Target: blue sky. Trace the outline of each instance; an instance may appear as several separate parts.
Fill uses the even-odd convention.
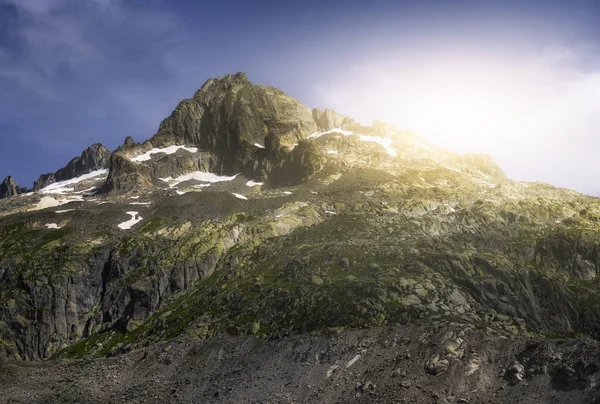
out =
[[[565,2],[481,1],[282,1],[72,0],[0,0],[0,176],[14,175],[19,183],[28,187],[39,174],[59,169],[91,143],[100,142],[113,149],[129,135],[140,141],[149,138],[181,98],[189,97],[209,78],[244,70],[253,82],[276,86],[311,107],[328,107],[366,122],[379,118],[424,135],[433,142],[462,153],[469,150],[490,153],[511,178],[544,181],[600,196],[600,159],[595,158],[600,146],[600,3],[594,1]],[[479,110],[478,97],[492,100]]]

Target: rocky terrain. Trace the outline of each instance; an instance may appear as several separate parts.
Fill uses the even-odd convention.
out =
[[[17,191],[15,180],[5,181],[0,206],[0,353],[0,391],[8,402],[281,402],[593,402],[600,393],[597,386],[600,300],[598,280],[600,200],[540,183],[510,181],[487,155],[458,155],[432,145],[418,136],[377,121],[367,127],[329,110],[312,110],[275,88],[251,84],[243,73],[209,80],[192,98],[182,101],[151,138],[140,144],[129,138],[113,153],[97,143],[56,173],[41,176],[30,192]]]

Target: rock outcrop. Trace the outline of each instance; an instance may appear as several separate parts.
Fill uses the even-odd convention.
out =
[[[64,167],[55,172],[41,175],[34,183],[33,191],[37,191],[57,182],[68,180],[98,170],[109,168],[111,152],[106,147],[99,143],[96,143],[84,150],[80,156],[74,158]]]
[[[353,121],[350,119],[341,115],[334,111],[329,109],[325,109],[324,111],[317,109],[313,109],[312,112],[314,120],[318,127],[320,131],[327,131],[331,130],[335,128],[343,128],[345,124],[351,124]]]
[[[17,182],[16,182],[12,176],[7,176],[0,185],[0,199],[10,197],[26,192],[26,188],[18,186]]]

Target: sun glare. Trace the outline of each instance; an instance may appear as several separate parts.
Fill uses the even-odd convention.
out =
[[[584,73],[571,69],[569,56],[562,55],[553,57],[514,61],[476,63],[474,58],[463,61],[426,61],[417,67],[408,64],[392,69],[389,63],[373,64],[349,73],[349,77],[332,84],[324,97],[326,102],[348,115],[355,117],[364,124],[370,124],[374,119],[395,124],[400,128],[417,134],[437,145],[458,153],[472,152],[489,154],[507,167],[526,167],[531,176],[538,175],[530,157],[534,154],[543,157],[548,164],[564,155],[565,150],[590,136],[590,128],[600,123],[597,101],[600,90],[600,75]],[[347,82],[353,82],[349,90]]]
[[[484,149],[492,142],[496,141],[505,134],[512,132],[515,125],[525,125],[526,118],[523,114],[524,109],[522,104],[527,97],[518,87],[514,85],[515,81],[505,75],[500,75],[489,72],[486,77],[474,72],[459,75],[445,74],[438,72],[427,72],[408,80],[403,80],[397,84],[398,90],[393,93],[382,89],[379,97],[382,101],[378,113],[403,128],[420,134],[444,146],[460,152],[474,151]]]

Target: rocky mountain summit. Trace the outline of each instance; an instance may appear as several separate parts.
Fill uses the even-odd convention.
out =
[[[34,183],[33,190],[38,191],[54,183],[69,180],[99,170],[108,169],[110,164],[111,152],[101,144],[97,143],[92,145],[82,152],[81,156],[73,158],[67,165],[56,172],[41,175]]]
[[[0,185],[0,199],[15,196],[19,194],[23,193],[27,191],[25,187],[20,187],[12,176],[7,176]]]
[[[191,98],[181,102],[150,139],[140,144],[129,138],[113,153],[96,144],[55,174],[38,179],[34,192],[0,200],[0,358],[0,393],[14,402],[351,402],[504,402],[522,397],[528,402],[599,402],[597,340],[600,336],[599,246],[600,200],[540,183],[510,181],[488,155],[459,155],[432,145],[417,135],[377,121],[368,127],[330,110],[312,110],[275,88],[252,84],[243,73],[208,80]],[[61,387],[30,392],[26,385],[41,380]],[[22,362],[48,360],[35,366]]]

